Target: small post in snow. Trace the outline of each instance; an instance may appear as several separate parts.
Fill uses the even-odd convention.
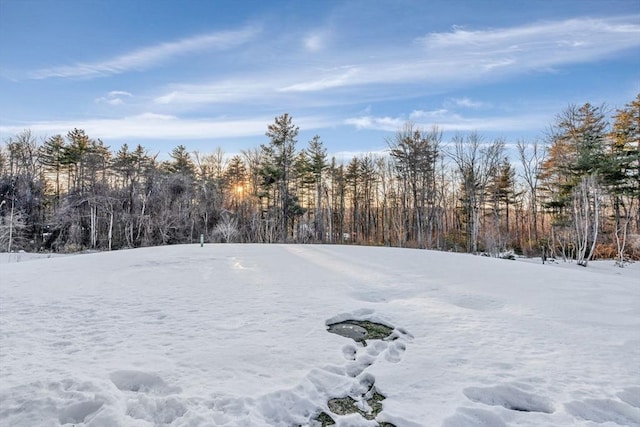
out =
[[[204,241],[204,234],[201,234],[200,237],[200,243],[201,247],[203,247]]]

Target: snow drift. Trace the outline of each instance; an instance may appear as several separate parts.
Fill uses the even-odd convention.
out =
[[[0,425],[175,426],[310,426],[322,411],[331,416],[339,426],[370,426],[385,422],[401,426],[593,426],[640,425],[640,286],[637,267],[616,271],[600,263],[597,268],[571,268],[418,250],[345,246],[255,245],[195,245],[151,248],[0,264]],[[392,338],[361,343],[327,332],[327,325],[349,319],[375,321],[394,328]],[[359,414],[338,415],[330,411],[328,400],[351,395],[365,414],[369,409],[363,396],[373,386],[385,396],[382,411],[369,421]]]

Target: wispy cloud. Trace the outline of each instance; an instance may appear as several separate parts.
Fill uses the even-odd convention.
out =
[[[65,134],[71,129],[80,128],[90,134],[105,140],[140,139],[151,139],[174,140],[189,139],[195,140],[257,136],[263,137],[269,124],[273,121],[273,117],[229,118],[210,118],[194,119],[147,112],[133,116],[113,119],[96,119],[72,121],[48,121],[34,122],[17,126],[0,126],[0,134],[16,134],[27,128],[31,130],[34,135],[42,135]],[[319,117],[307,116],[296,117],[296,124],[305,129],[317,129],[329,126],[333,123]]]
[[[390,132],[395,131],[401,128],[406,119],[399,117],[386,117],[364,116],[347,118],[344,123],[348,125],[351,125],[359,129],[369,129],[389,131]]]
[[[158,104],[195,104],[220,103],[229,103],[242,102],[258,98],[264,97],[264,95],[271,95],[275,92],[275,88],[269,84],[274,82],[273,78],[264,77],[264,78],[248,79],[237,78],[201,84],[174,84],[169,86],[168,91],[154,98],[154,102]]]
[[[110,91],[106,96],[97,98],[95,101],[97,103],[104,103],[115,106],[121,105],[125,103],[124,98],[130,98],[133,96],[130,92],[122,91]]]
[[[308,92],[321,91],[327,89],[344,86],[358,79],[360,74],[358,67],[346,66],[339,69],[328,72],[326,77],[321,77],[316,80],[297,83],[280,88],[278,91],[283,92]]]
[[[634,46],[638,45],[637,37],[640,32],[640,27],[637,23],[639,16],[626,16],[624,17],[598,18],[575,18],[566,20],[541,22],[516,27],[480,30],[468,30],[463,27],[454,26],[451,32],[441,33],[432,33],[418,40],[430,49],[436,49],[479,48],[483,51],[488,51],[508,53],[535,50],[551,47],[572,48],[593,47],[605,45],[609,42],[614,42],[613,49]]]
[[[335,104],[354,102],[353,98],[365,94],[371,97],[370,87],[376,86],[375,96],[401,98],[436,90],[444,84],[450,87],[462,86],[468,83],[535,71],[546,72],[555,68],[574,64],[600,60],[624,50],[640,47],[640,26],[637,15],[601,19],[585,18],[535,23],[517,27],[471,30],[455,27],[450,32],[432,33],[416,39],[408,40],[404,46],[375,46],[375,56],[365,49],[324,49],[314,52],[314,65],[309,65],[308,57],[300,58],[298,53],[286,53],[275,58],[273,63],[262,64],[273,70],[267,73],[262,66],[259,74],[250,69],[241,70],[242,79],[224,77],[202,84],[174,84],[156,98],[157,102],[171,104],[244,102],[251,101],[266,103],[287,94],[312,94],[299,100],[301,102],[316,102],[318,98],[324,96]],[[306,41],[308,50],[321,47],[321,40],[312,35]],[[283,69],[279,63],[297,64]]]
[[[303,41],[305,49],[311,52],[316,52],[321,50],[325,48],[327,39],[327,33],[316,32],[312,33],[305,37]]]
[[[222,32],[200,35],[176,41],[164,43],[132,51],[116,57],[100,61],[85,63],[78,63],[66,66],[59,66],[37,70],[31,73],[30,77],[36,79],[43,79],[55,77],[62,78],[89,78],[114,74],[120,74],[132,70],[142,70],[169,60],[177,56],[202,51],[208,49],[229,49],[247,42],[257,34],[257,28],[248,27],[240,30]]]
[[[467,97],[461,98],[454,98],[446,100],[445,105],[451,105],[457,107],[472,109],[478,109],[483,108],[490,107],[490,104],[485,102],[474,100]]]
[[[538,113],[507,115],[502,114],[493,116],[466,116],[443,109],[430,111],[416,110],[405,116],[399,116],[395,117],[366,115],[346,119],[344,123],[360,129],[379,130],[390,132],[394,132],[402,128],[405,122],[410,121],[419,127],[428,129],[435,125],[446,132],[457,132],[480,131],[494,132],[525,131],[541,131],[552,118],[553,114]]]

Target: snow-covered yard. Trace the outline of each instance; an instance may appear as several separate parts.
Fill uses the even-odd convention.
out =
[[[418,250],[348,246],[274,245],[194,245],[151,248],[54,258],[11,260],[0,265],[0,426],[44,426],[64,424],[100,426],[218,426],[310,426],[322,411],[342,426],[373,426],[386,422],[401,426],[640,426],[640,265],[617,270],[611,263],[592,263],[588,268],[506,260]],[[328,324],[347,319],[376,321],[394,327],[393,339],[368,341],[366,346],[327,331]],[[328,400],[351,395],[367,413],[364,396],[373,387],[384,396],[382,411],[371,422],[358,414],[338,415],[330,412]]]

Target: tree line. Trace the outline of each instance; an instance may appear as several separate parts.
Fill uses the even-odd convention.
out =
[[[386,141],[389,149],[385,155],[363,154],[344,162],[330,158],[320,136],[315,136],[299,149],[298,130],[291,116],[285,113],[266,128],[265,143],[230,157],[219,148],[210,153],[191,152],[181,144],[172,151],[168,160],[162,161],[145,147],[124,145],[114,152],[79,128],[38,141],[28,130],[6,139],[0,147],[0,251],[47,250],[70,252],[92,249],[103,250],[198,242],[202,234],[207,242],[255,242],[344,243],[406,247],[489,254],[496,257],[510,252],[576,260],[581,266],[596,258],[616,258],[621,265],[629,258],[640,258],[640,95],[609,118],[605,106],[571,105],[557,116],[543,140],[517,141],[517,158],[509,159],[504,139],[487,140],[478,132],[461,133],[444,143],[438,126],[426,131],[408,122]]]

